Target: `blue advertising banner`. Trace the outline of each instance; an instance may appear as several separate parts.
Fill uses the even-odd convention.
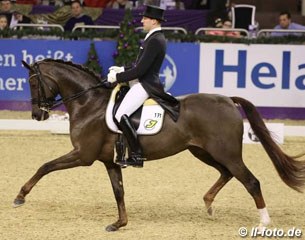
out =
[[[10,101],[8,100],[21,101],[28,101],[30,97],[29,87],[27,81],[29,71],[22,66],[21,60],[23,60],[30,64],[42,60],[46,58],[59,59],[76,63],[83,64],[87,61],[89,48],[90,48],[90,41],[64,41],[42,40],[0,40],[0,100]],[[115,46],[115,42],[101,42],[101,48],[108,53],[114,50]],[[105,61],[109,66],[114,63],[111,61]],[[104,56],[104,51],[101,55]]]
[[[0,40],[0,109],[16,110],[15,107],[9,107],[2,102],[19,102],[22,107],[17,110],[28,110],[21,102],[29,102],[30,96],[29,86],[27,82],[28,76],[28,71],[22,66],[21,59],[30,64],[47,58],[60,59],[67,61],[71,61],[78,64],[84,64],[87,60],[91,41],[87,40],[83,41],[57,40]],[[198,92],[199,85],[198,81],[199,77],[199,45],[190,43],[169,43],[166,57],[160,72],[160,77],[165,87],[165,89],[175,96]],[[105,75],[109,67],[115,64],[112,56],[116,49],[116,41],[95,41],[95,47]]]
[[[169,43],[167,47],[167,53],[160,72],[160,77],[163,82],[165,86],[165,89],[175,96],[183,95],[193,93],[199,93],[199,66],[200,50],[199,52],[200,45],[192,43]]]

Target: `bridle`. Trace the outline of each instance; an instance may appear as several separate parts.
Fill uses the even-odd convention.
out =
[[[39,66],[36,62],[33,66],[34,74],[30,76],[29,81],[34,77],[36,77],[38,84],[38,89],[37,98],[32,98],[31,101],[32,104],[37,104],[40,109],[47,112],[48,112],[55,107],[53,106],[55,105],[57,100],[55,100],[56,95],[57,95],[54,89],[47,84],[42,77],[42,75],[40,71]],[[47,97],[46,94],[45,87],[43,86],[46,86],[52,95],[51,97]]]
[[[55,89],[49,85],[47,83],[43,78],[43,76],[41,73],[38,62],[37,62],[31,67],[34,72],[35,73],[30,76],[29,80],[35,77],[37,77],[36,78],[38,82],[38,89],[37,98],[32,98],[31,101],[32,104],[37,104],[39,108],[43,111],[48,112],[64,103],[66,103],[75,99],[83,95],[89,91],[100,87],[111,88],[111,87],[107,81],[107,79],[103,79],[95,85],[79,92],[68,97],[56,99],[57,93]],[[52,96],[48,97],[47,98],[45,88],[46,86]],[[55,80],[50,80],[53,81],[55,84]]]

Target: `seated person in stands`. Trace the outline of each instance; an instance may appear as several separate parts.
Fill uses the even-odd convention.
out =
[[[12,6],[12,2],[9,0],[2,0],[1,3],[0,13],[1,15],[5,15],[7,19],[8,26],[10,26],[11,19],[13,14]]]
[[[8,28],[8,24],[7,17],[4,15],[0,15],[0,30],[3,30]]]
[[[305,26],[292,22],[291,18],[291,14],[289,12],[285,11],[286,12],[281,12],[279,16],[279,24],[274,27],[275,30],[305,30]],[[293,35],[298,36],[302,35],[302,33],[284,32],[273,32],[272,31],[271,36],[277,36],[275,37],[282,36]]]
[[[232,27],[232,22],[229,20],[225,20],[224,22],[221,18],[217,18],[215,21],[215,28],[219,28],[219,30],[212,30],[206,31],[206,33],[204,34],[211,35],[223,36],[230,37],[241,37],[240,32],[236,31],[223,31],[220,29],[231,29]]]
[[[17,24],[28,23],[32,23],[31,19],[28,17],[21,14],[20,12],[14,11],[11,19],[10,28],[12,28]]]
[[[231,37],[241,37],[241,35],[239,31],[227,31],[223,33],[226,35],[224,36]],[[222,27],[223,28],[231,29],[232,27],[232,22],[229,20],[225,20]]]
[[[204,33],[207,35],[213,35],[222,36],[224,35],[224,31],[221,31],[221,29],[223,26],[223,20],[220,18],[216,18],[215,22],[214,20],[214,25],[211,27],[215,28],[219,28],[219,30],[209,30]]]
[[[115,0],[111,1],[108,5],[108,7],[110,7],[114,9],[132,9],[133,7],[133,6],[132,2],[131,2],[127,0]]]
[[[72,30],[75,26],[82,25],[94,25],[94,23],[91,17],[87,15],[83,14],[83,10],[80,1],[73,1],[71,4],[71,11],[72,17],[68,20],[64,26],[65,31],[72,31]]]
[[[5,15],[7,18],[8,26],[11,28],[13,28],[16,24],[21,23],[31,23],[31,19],[23,15],[19,12],[15,11],[12,10],[12,1],[6,0],[2,0],[1,3],[1,9],[0,13],[1,15]]]

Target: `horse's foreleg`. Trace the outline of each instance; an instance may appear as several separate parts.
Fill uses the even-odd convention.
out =
[[[31,190],[42,177],[49,173],[53,171],[71,168],[82,165],[84,164],[80,161],[78,151],[74,150],[69,153],[45,164],[41,166],[31,179],[28,181],[26,183],[21,189],[14,201],[14,207],[17,207],[23,205],[25,201],[25,197]]]
[[[125,207],[124,196],[124,191],[122,175],[121,167],[118,165],[112,162],[104,162],[105,165],[110,179],[115,197],[117,203],[119,218],[117,221],[111,224],[106,227],[106,231],[114,231],[118,230],[121,226],[126,226],[128,221]]]

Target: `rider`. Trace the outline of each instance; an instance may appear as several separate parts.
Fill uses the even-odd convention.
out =
[[[158,7],[147,5],[142,18],[143,29],[147,32],[144,42],[140,49],[135,66],[125,71],[124,67],[113,66],[109,68],[107,79],[109,83],[119,82],[117,83],[132,81],[130,89],[124,98],[115,116],[126,139],[131,150],[130,157],[122,164],[143,167],[143,160],[145,160],[136,131],[129,118],[145,101],[146,99],[150,97],[157,101],[166,111],[174,121],[177,121],[179,113],[179,103],[177,99],[165,92],[162,84],[159,78],[159,72],[166,53],[166,40],[161,29],[161,22],[165,21],[164,16],[164,10]]]

